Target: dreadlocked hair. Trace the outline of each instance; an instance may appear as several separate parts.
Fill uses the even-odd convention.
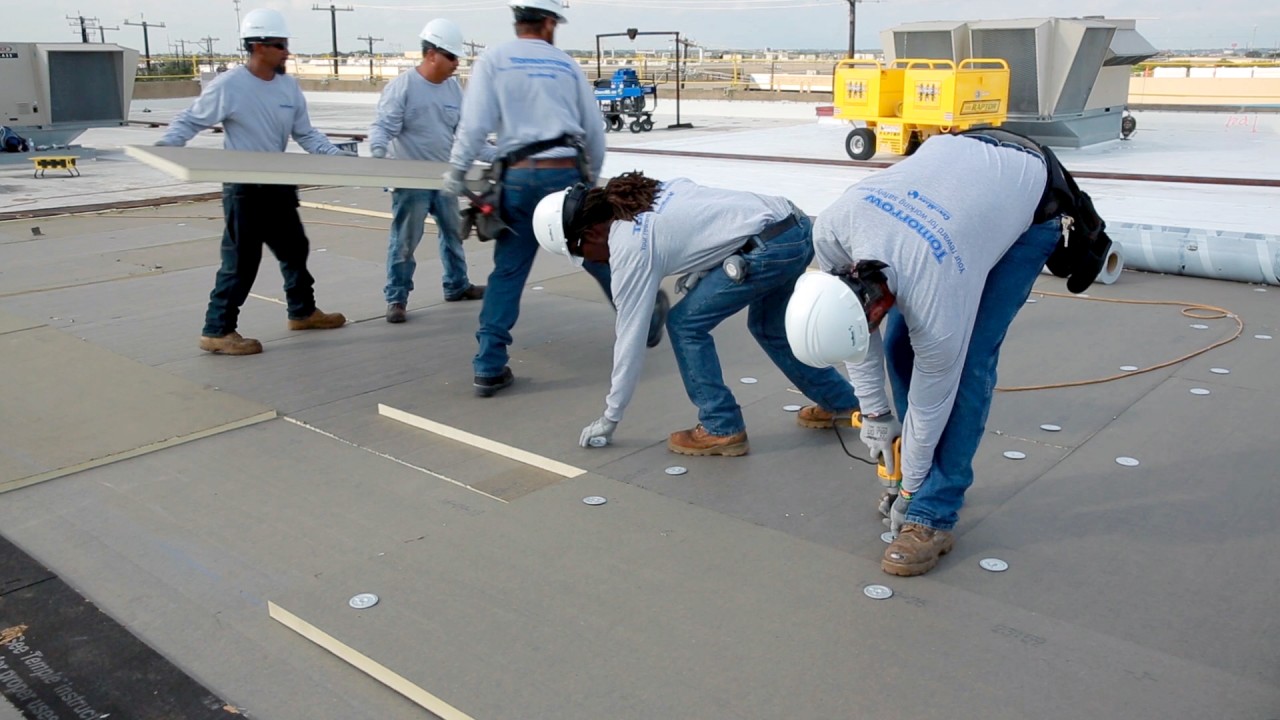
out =
[[[634,220],[639,214],[652,210],[660,184],[658,180],[650,178],[638,171],[634,171],[622,174],[608,181],[603,188],[595,189],[590,192],[587,199],[590,205],[592,193],[597,195],[596,202],[609,209],[609,216],[605,219],[629,221]]]

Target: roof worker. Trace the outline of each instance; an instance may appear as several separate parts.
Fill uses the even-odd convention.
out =
[[[462,89],[454,75],[465,47],[462,32],[450,19],[436,18],[427,23],[421,31],[422,61],[411,71],[399,74],[382,92],[370,134],[371,155],[376,158],[387,157],[389,148],[395,158],[447,163],[461,114]],[[392,218],[387,259],[387,282],[383,292],[387,303],[386,321],[401,324],[408,318],[406,309],[416,267],[414,254],[423,236],[424,222],[429,213],[435,221],[443,270],[443,292],[445,301],[477,300],[484,296],[484,287],[470,283],[459,225],[460,221],[457,195],[439,190],[393,188],[392,193]]]
[[[324,313],[315,306],[313,278],[306,268],[310,246],[297,211],[298,201],[296,186],[227,183],[222,190],[225,227],[221,245],[221,265],[210,297],[199,347],[208,352],[235,355],[260,354],[262,343],[236,333],[239,311],[251,291],[266,244],[280,263],[287,305],[289,330],[340,328],[347,321],[341,313]],[[158,145],[182,146],[199,132],[222,122],[225,131],[224,148],[231,150],[284,153],[290,136],[311,154],[346,155],[311,125],[304,96],[295,80],[285,75],[290,33],[280,12],[257,8],[245,15],[239,35],[249,56],[246,64],[216,76],[193,104],[174,119]]]
[[[787,199],[701,186],[682,178],[661,182],[637,172],[614,177],[601,189],[578,185],[543,199],[534,214],[534,227],[543,248],[580,262],[586,260],[609,264],[617,313],[612,382],[602,416],[582,430],[578,443],[585,448],[608,445],[635,391],[642,367],[649,299],[665,276],[682,275],[676,286],[686,295],[669,310],[667,328],[688,397],[698,409],[699,424],[669,435],[668,450],[681,455],[742,456],[750,450],[743,413],[723,379],[711,331],[723,321],[743,309],[748,309],[748,328],[770,359],[804,394],[828,409],[856,408],[856,397],[848,381],[836,369],[807,367],[795,358],[785,336],[784,313],[795,283],[814,257],[810,220]]]
[[[538,247],[531,225],[534,209],[543,197],[579,182],[593,183],[600,174],[606,150],[602,116],[594,93],[577,61],[553,46],[556,27],[566,21],[561,0],[509,0],[515,19],[516,39],[489,49],[476,62],[466,91],[463,115],[450,158],[451,170],[446,174],[444,188],[455,195],[466,193],[464,177],[491,132],[497,132],[497,155],[505,170],[498,211],[510,229],[494,241],[494,269],[490,275],[476,333],[479,349],[473,360],[475,393],[486,398],[511,385],[515,379],[508,365],[511,331],[518,317],[521,296]],[[593,263],[585,267],[608,294],[608,267]],[[667,306],[660,302],[654,309],[654,337],[660,338],[661,316]]]
[[[914,155],[853,185],[815,221],[815,248],[821,269],[831,274],[812,273],[798,284],[787,319],[787,333],[800,360],[821,367],[845,360],[863,412],[861,438],[875,458],[884,458],[893,473],[894,441],[901,437],[901,486],[881,497],[881,510],[896,538],[883,553],[882,570],[892,575],[911,576],[927,573],[953,546],[952,534],[965,493],[974,480],[973,463],[992,400],[1001,346],[1011,322],[1030,294],[1035,281],[1062,238],[1064,224],[1049,181],[1061,167],[1048,150],[1006,130],[985,129],[929,138]],[[893,395],[892,405],[885,387],[886,368]]]

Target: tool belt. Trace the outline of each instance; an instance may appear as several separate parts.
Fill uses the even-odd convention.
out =
[[[469,207],[461,211],[460,233],[462,239],[468,238],[473,228],[479,241],[497,240],[508,228],[509,218],[503,218],[501,198],[506,172],[511,168],[563,168],[576,167],[585,182],[589,180],[590,171],[582,139],[577,135],[565,134],[556,138],[534,142],[497,158],[484,174],[486,189],[481,191]],[[577,150],[576,157],[536,159],[532,157],[555,147],[570,147]],[[489,213],[481,212],[483,207],[491,208]]]
[[[1007,144],[1037,155],[1044,160],[1047,172],[1046,186],[1032,221],[1037,224],[1062,216],[1064,232],[1045,266],[1056,276],[1067,279],[1067,289],[1073,293],[1082,293],[1091,285],[1101,270],[1111,249],[1112,241],[1105,231],[1106,224],[1097,212],[1089,195],[1082,190],[1051,149],[1017,133],[997,128],[978,128],[958,134],[1002,145]]]

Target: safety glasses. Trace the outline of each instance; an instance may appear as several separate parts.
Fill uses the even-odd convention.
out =
[[[459,61],[458,55],[451,53],[438,48],[435,50],[447,60],[455,63]]]
[[[271,42],[262,42],[258,44],[284,51],[289,51],[289,43],[282,41],[273,41]]]

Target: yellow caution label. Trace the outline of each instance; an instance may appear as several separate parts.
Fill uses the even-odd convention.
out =
[[[961,115],[990,114],[999,112],[1000,108],[1000,100],[974,100],[962,102]]]

